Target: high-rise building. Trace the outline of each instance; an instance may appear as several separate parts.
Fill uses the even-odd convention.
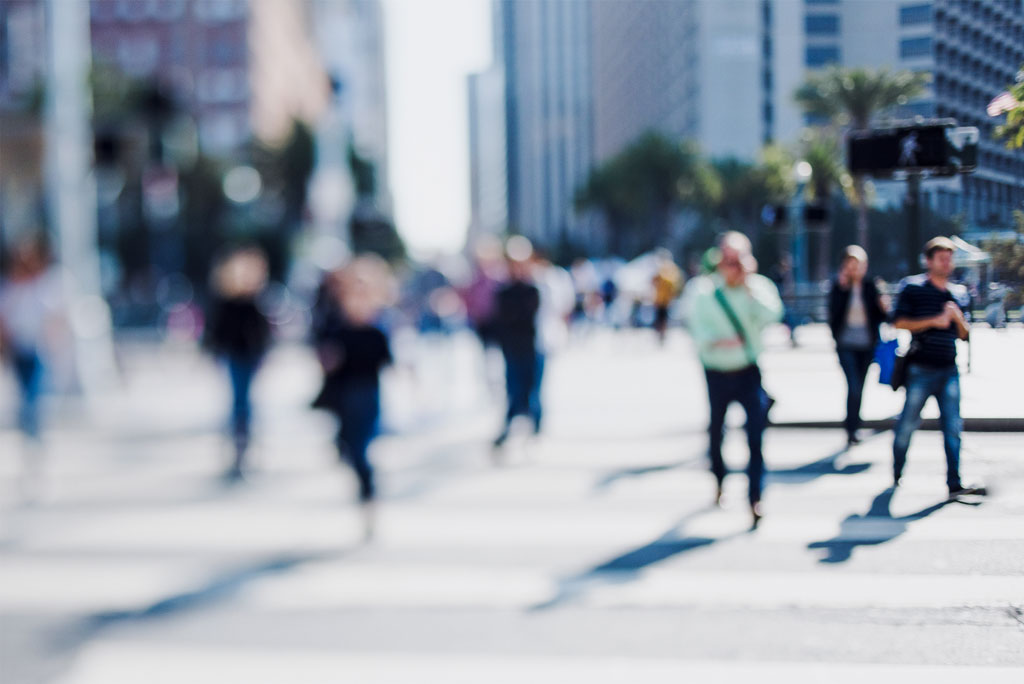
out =
[[[499,235],[508,228],[507,159],[505,108],[505,82],[504,71],[496,65],[484,71],[469,76],[467,80],[469,117],[470,209],[469,241],[480,235]]]
[[[98,65],[111,65],[130,77],[157,81],[172,94],[196,120],[201,145],[207,152],[226,153],[248,140],[252,132],[250,119],[251,103],[249,34],[250,9],[248,0],[163,0],[148,2],[94,0],[90,3],[93,58]]]
[[[376,200],[382,210],[389,213],[391,200],[388,188],[388,155],[386,74],[384,50],[384,22],[380,0],[312,0],[313,32],[316,48],[331,85],[331,95],[328,110],[317,126],[318,164],[312,187],[312,207],[318,224],[333,224],[347,219],[356,202],[355,189],[349,174],[347,152],[350,144],[361,157],[375,165]]]
[[[508,211],[509,227],[548,247],[569,243],[579,244],[591,238],[584,219],[576,215],[573,206],[574,195],[593,165],[593,118],[590,14],[593,3],[552,0],[503,0],[498,7],[505,81]]]
[[[708,155],[753,158],[764,142],[793,143],[806,120],[792,99],[794,91],[809,73],[832,64],[853,67],[904,69],[929,73],[933,78],[926,95],[895,112],[895,117],[952,117],[963,126],[978,126],[982,139],[977,172],[954,181],[925,183],[924,198],[942,215],[964,214],[969,224],[1005,224],[1024,199],[1024,159],[992,139],[993,123],[985,114],[985,104],[1013,81],[1024,60],[1024,11],[1021,0],[945,0],[896,2],[892,0],[721,0],[624,2],[610,0],[593,4],[594,54],[595,147],[598,160],[609,157],[647,128],[698,141]]]

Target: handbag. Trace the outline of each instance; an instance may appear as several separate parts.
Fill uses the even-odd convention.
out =
[[[898,356],[897,352],[898,348],[898,340],[894,338],[892,339],[879,341],[874,350],[874,360],[879,368],[879,381],[881,384],[890,385],[892,381],[893,370]]]
[[[907,367],[912,357],[918,349],[918,344],[912,340],[909,348],[902,354],[896,354],[893,361],[892,371],[889,383],[893,390],[895,391],[905,386],[907,377]]]
[[[728,302],[721,288],[715,288],[715,297],[732,325],[743,344],[748,359],[753,366],[757,367],[757,360],[749,344],[748,338],[734,311]],[[762,386],[759,389],[760,401],[763,411],[763,417],[766,424],[768,421],[769,413],[776,401]]]

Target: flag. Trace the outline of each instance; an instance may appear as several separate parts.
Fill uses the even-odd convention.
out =
[[[1021,104],[1009,91],[1004,91],[990,101],[986,109],[987,114],[991,117],[996,117],[1021,105]]]

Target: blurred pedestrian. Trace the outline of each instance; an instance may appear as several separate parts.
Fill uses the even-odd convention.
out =
[[[47,348],[62,331],[65,326],[63,299],[59,272],[55,269],[42,237],[32,236],[19,241],[11,250],[6,277],[0,284],[0,353],[13,369],[19,390],[18,428],[29,443],[38,444],[41,429],[40,402],[46,374]]]
[[[920,414],[928,398],[934,396],[938,404],[947,468],[947,487],[951,498],[961,495],[985,493],[982,487],[964,487],[960,475],[961,430],[959,373],[956,362],[956,339],[968,340],[970,330],[963,309],[969,304],[965,287],[948,282],[954,267],[955,244],[947,238],[938,236],[924,245],[927,272],[903,280],[893,315],[894,327],[912,332],[912,341],[907,356],[905,403],[895,428],[893,471],[895,488],[900,485],[912,434],[920,423]]]
[[[521,415],[527,416],[532,420],[535,433],[540,431],[541,410],[540,383],[536,381],[542,372],[543,358],[538,349],[537,320],[540,307],[540,292],[533,279],[532,247],[526,238],[515,236],[509,240],[506,248],[510,280],[496,293],[495,330],[505,363],[507,410],[503,427],[493,443],[495,447],[501,447],[508,437],[513,419]]]
[[[660,343],[664,345],[669,319],[670,307],[682,290],[683,282],[682,272],[673,260],[671,254],[668,250],[662,249],[657,252],[657,269],[652,279],[654,314],[654,328]]]
[[[723,484],[727,471],[722,454],[726,411],[733,401],[740,403],[746,414],[746,431],[750,454],[747,468],[749,501],[755,529],[762,517],[761,507],[763,470],[762,437],[771,400],[763,388],[758,359],[763,347],[762,331],[782,318],[782,305],[777,288],[771,280],[757,273],[757,265],[751,253],[751,242],[742,233],[729,232],[720,237],[715,272],[690,281],[688,301],[690,331],[697,345],[700,360],[705,370],[710,407],[709,450],[711,469],[717,481],[716,503],[720,502]]]
[[[213,294],[207,317],[204,343],[207,348],[224,360],[230,379],[232,392],[231,427],[234,450],[233,462],[225,474],[226,479],[233,481],[241,479],[247,467],[246,458],[251,440],[252,407],[251,390],[253,382],[271,342],[271,325],[260,307],[260,299],[267,285],[268,269],[267,261],[262,251],[254,247],[247,247],[233,251],[215,268],[213,280]]]
[[[861,424],[860,414],[864,385],[868,369],[874,357],[874,350],[879,341],[881,324],[886,320],[886,311],[878,287],[872,279],[867,278],[868,258],[866,253],[860,246],[852,245],[845,249],[838,275],[831,285],[829,296],[829,325],[836,344],[838,358],[848,386],[846,417],[844,422],[848,445],[860,443],[857,432]]]
[[[469,324],[485,349],[496,344],[494,329],[495,299],[497,291],[507,278],[501,243],[495,238],[482,240],[475,246],[473,268],[470,281],[461,293],[465,306],[467,319]]]
[[[380,415],[380,376],[382,369],[393,362],[388,337],[377,324],[382,310],[393,302],[394,290],[391,272],[386,262],[375,256],[359,256],[332,278],[330,290],[338,306],[338,315],[322,318],[322,328],[314,330],[314,340],[324,374],[322,388],[313,403],[313,407],[327,409],[340,420],[336,441],[339,457],[351,467],[358,480],[360,502],[364,515],[364,531],[367,539],[373,536],[375,519],[374,506],[377,494],[374,472],[368,453],[369,446],[377,434]]]

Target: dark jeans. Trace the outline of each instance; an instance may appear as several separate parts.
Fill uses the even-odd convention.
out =
[[[852,438],[861,424],[860,411],[865,381],[868,369],[874,358],[874,353],[872,349],[867,350],[839,348],[838,353],[839,362],[847,381],[848,388],[846,417],[844,424],[847,434]]]
[[[236,439],[244,444],[248,442],[250,433],[252,412],[251,395],[251,387],[259,366],[259,359],[249,356],[231,356],[226,359],[232,388],[232,399],[231,422],[233,433]]]
[[[947,485],[951,490],[961,487],[959,471],[962,423],[960,412],[960,390],[958,369],[954,366],[947,368],[933,368],[910,363],[907,368],[906,395],[905,405],[895,427],[894,452],[894,478],[899,479],[903,472],[912,434],[920,424],[920,414],[928,398],[933,395],[938,403],[947,467]]]
[[[18,425],[23,434],[34,439],[39,437],[40,428],[39,407],[39,402],[42,391],[43,375],[43,367],[40,357],[33,351],[18,351],[14,353],[13,363],[21,397],[18,418]]]
[[[726,411],[733,400],[741,404],[748,418],[745,426],[750,454],[747,470],[749,485],[748,493],[751,504],[759,502],[762,494],[764,465],[762,450],[762,437],[767,421],[767,395],[762,387],[760,371],[756,365],[739,371],[725,373],[705,368],[710,406],[710,424],[709,428],[710,444],[709,452],[712,471],[721,487],[727,472],[722,453]]]
[[[515,354],[505,353],[506,379],[506,387],[508,406],[504,428],[497,441],[502,441],[507,434],[513,417],[526,414],[533,421],[535,433],[540,431],[542,417],[541,388],[545,363],[544,355],[538,352]]]
[[[375,386],[356,384],[339,390],[337,411],[341,424],[336,441],[340,456],[350,465],[358,478],[360,502],[372,501],[376,495],[373,469],[368,458],[368,447],[377,433],[380,411],[379,389]]]

